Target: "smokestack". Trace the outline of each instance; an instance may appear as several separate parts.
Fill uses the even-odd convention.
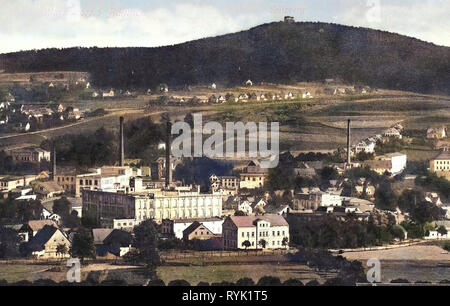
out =
[[[124,142],[123,129],[124,117],[120,117],[119,137],[119,166],[124,166]]]
[[[352,120],[348,119],[347,132],[347,165],[349,166],[351,162],[350,153],[350,143],[351,139],[350,132],[350,125],[351,121]]]
[[[172,175],[171,160],[170,162],[171,156],[171,125],[170,121],[168,121],[166,127],[166,158],[165,171],[166,169],[165,176],[165,187],[169,189],[170,184],[172,181]]]
[[[54,143],[53,145],[51,157],[52,163],[52,167],[51,180],[55,181],[56,179],[56,146]]]

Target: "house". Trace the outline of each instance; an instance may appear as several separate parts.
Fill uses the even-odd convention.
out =
[[[285,16],[284,18],[284,22],[288,24],[296,23],[295,22],[295,21],[294,17],[290,16]]]
[[[102,97],[105,98],[114,97],[115,95],[115,91],[112,89],[111,88],[109,92],[102,92]]]
[[[429,235],[423,238],[432,240],[434,239],[438,240],[443,239],[450,239],[450,221],[446,220],[444,221],[435,221],[435,230],[431,230],[429,231]],[[447,233],[445,234],[440,233],[438,230],[439,226],[440,227],[442,226],[446,229]]]
[[[41,182],[39,181],[35,183],[33,187],[33,191],[37,194],[39,198],[50,198],[61,195],[64,193],[64,189],[60,186],[54,181],[49,181]]]
[[[362,186],[357,185],[356,187],[355,185],[355,190],[358,196],[362,196],[364,193],[365,190],[365,195],[370,196],[370,197],[374,196],[375,191],[375,187],[371,185],[365,186],[366,187]]]
[[[436,206],[442,206],[443,204],[440,198],[439,194],[438,194],[435,192],[426,192],[425,195],[425,201],[431,203]]]
[[[450,152],[449,152],[444,151],[434,158],[430,160],[430,172],[435,173],[436,173],[437,176],[445,178],[450,181]]]
[[[123,230],[117,229],[96,228],[92,230],[93,232],[94,243],[96,251],[98,257],[121,257],[128,253],[131,249],[132,235],[128,232]]]
[[[389,138],[393,137],[392,138],[402,139],[402,135],[400,131],[393,127],[388,129],[384,132],[384,136]]]
[[[253,86],[253,83],[250,79],[245,82],[245,86]]]
[[[50,161],[50,152],[42,149],[38,147],[31,147],[29,148],[25,148],[12,150],[11,149],[10,154],[12,157],[13,162],[20,163],[24,162],[37,164],[43,161]]]
[[[240,187],[241,189],[245,188],[250,189],[262,188],[263,187],[268,174],[268,169],[261,168],[259,161],[253,160],[248,163],[245,171],[240,174]]]
[[[210,232],[215,235],[219,235],[222,234],[222,225],[224,221],[223,219],[216,217],[212,218],[206,218],[184,219],[174,219],[176,220],[164,219],[162,222],[161,228],[164,235],[169,236],[173,236],[179,239],[183,239],[183,232],[195,222],[199,223],[207,227]]]
[[[395,153],[388,153],[380,156],[376,156],[375,159],[381,161],[390,161],[391,163],[392,168],[389,172],[394,175],[401,173],[406,168],[407,160],[407,155],[403,153],[397,152],[393,152]]]
[[[235,216],[227,217],[223,224],[223,249],[287,249],[289,240],[289,225],[286,220],[282,216],[271,214],[267,214],[260,216]]]
[[[99,95],[100,94],[96,91],[93,91],[91,95],[92,98],[97,98]]]
[[[228,195],[236,195],[238,191],[239,187],[239,178],[234,176],[216,176],[214,173],[210,178],[211,185],[211,189],[213,192],[217,192]]]
[[[384,175],[386,173],[392,174],[392,162],[389,160],[367,160],[362,163],[363,166],[368,167],[380,175]]]
[[[266,205],[264,208],[264,212],[268,214],[273,214],[283,216],[287,215],[290,211],[290,207],[287,205],[282,205],[278,206],[272,205]]]
[[[201,240],[207,240],[212,238],[216,235],[203,224],[195,220],[192,224],[183,231],[183,239],[184,241],[188,241],[196,239]]]
[[[216,89],[217,87],[218,86],[214,83],[211,84],[211,89]]]
[[[245,200],[238,204],[237,210],[240,211],[244,212],[245,214],[250,215],[253,213],[253,209],[252,204],[247,200]]]
[[[374,153],[375,151],[375,145],[376,145],[374,141],[364,140],[362,141],[360,141],[355,147],[355,153],[357,154],[361,152],[368,153]]]
[[[308,91],[307,91],[303,93],[302,94],[302,99],[306,99],[313,98],[312,94]]]
[[[137,224],[138,226],[138,222],[134,219],[114,219],[113,222],[113,228],[115,229],[119,229],[128,231],[132,231]]]
[[[34,258],[42,259],[70,258],[69,251],[71,243],[66,235],[61,230],[57,228],[52,226],[47,225],[37,232],[37,233],[30,241],[28,247]],[[65,246],[65,253],[59,253],[57,249],[61,246]]]
[[[431,127],[427,129],[427,139],[441,139],[446,137],[446,130],[444,126],[440,126],[442,127],[435,128],[431,128]]]
[[[294,173],[296,176],[307,177],[314,177],[316,174],[316,170],[312,167],[306,162],[300,162],[298,166],[295,168],[294,169]]]
[[[39,231],[45,226],[52,226],[56,228],[58,227],[57,223],[56,222],[52,220],[45,219],[43,220],[33,220],[29,221],[22,226],[21,231],[24,232],[28,232],[29,236],[30,237],[34,237],[37,233]]]
[[[294,210],[315,210],[320,207],[341,206],[342,204],[342,198],[340,195],[323,192],[319,190],[319,191],[306,192],[298,193],[294,196],[293,205]]]

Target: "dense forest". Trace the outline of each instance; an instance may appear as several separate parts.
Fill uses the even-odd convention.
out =
[[[223,85],[237,85],[250,78],[254,82],[275,82],[288,83],[298,81],[315,81],[330,78],[340,79],[349,83],[359,83],[381,88],[405,90],[426,93],[450,93],[450,48],[438,46],[412,38],[382,31],[331,24],[306,22],[289,24],[281,22],[275,22],[255,27],[246,31],[169,46],[154,48],[81,48],[34,50],[0,55],[0,69],[4,69],[8,72],[25,72],[69,70],[90,72],[94,85],[102,87],[127,88],[153,88],[161,83],[167,83],[169,87],[200,84],[209,84],[213,82]]]

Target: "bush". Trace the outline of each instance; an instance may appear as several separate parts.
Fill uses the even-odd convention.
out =
[[[191,284],[185,280],[173,280],[168,283],[168,286],[191,286]]]
[[[281,282],[279,278],[270,276],[264,276],[258,281],[257,286],[280,286],[281,284]]]
[[[255,281],[254,283],[253,279],[249,278],[243,278],[239,279],[236,283],[237,286],[253,286],[255,285]]]
[[[283,282],[283,286],[304,286],[304,285],[300,280],[296,279],[293,279],[291,278]]]

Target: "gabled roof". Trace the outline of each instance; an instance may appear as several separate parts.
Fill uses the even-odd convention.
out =
[[[206,226],[201,223],[197,221],[194,221],[192,224],[183,231],[183,236],[189,236],[189,235],[200,227],[204,227],[211,235],[213,234]]]
[[[46,225],[34,236],[30,242],[30,250],[35,251],[39,251],[44,249],[45,248],[45,244],[52,238],[56,231],[60,230],[52,226]]]
[[[92,230],[94,242],[94,244],[103,244],[104,240],[110,235],[113,230],[114,229],[102,228],[94,228]]]
[[[52,226],[56,228],[57,228],[57,226],[56,222],[52,220],[47,219],[45,220],[32,220],[27,223],[29,224],[27,224],[32,231],[38,231],[45,227],[46,225],[48,226]]]
[[[440,153],[436,158],[435,156],[434,160],[450,160],[450,152],[444,152]]]
[[[266,221],[271,223],[271,226],[288,226],[288,224],[286,220],[281,216],[272,214],[264,214],[266,215],[258,216],[233,216],[229,217],[232,222],[239,228],[240,227],[255,227],[254,221],[258,219]]]

